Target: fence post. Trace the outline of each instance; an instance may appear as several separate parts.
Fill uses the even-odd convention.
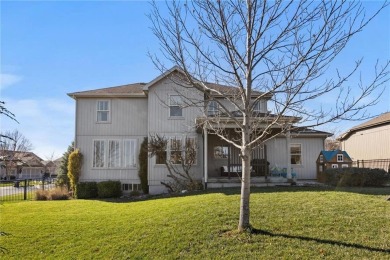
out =
[[[25,179],[24,182],[24,200],[27,200],[27,179]]]
[[[44,184],[45,185],[44,183],[45,179],[46,178],[42,177],[42,190],[45,190]]]
[[[357,160],[357,168],[359,168],[359,160]]]

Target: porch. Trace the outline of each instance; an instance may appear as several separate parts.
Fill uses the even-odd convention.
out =
[[[214,134],[210,134],[205,131],[203,135],[204,143],[204,183],[210,187],[233,187],[241,185],[242,167],[239,149],[231,145]],[[297,175],[291,168],[291,162],[286,158],[290,158],[289,140],[290,138],[287,134],[286,139],[286,147],[282,146],[282,152],[286,159],[286,164],[277,164],[280,165],[285,165],[284,167],[275,169],[275,162],[271,164],[267,157],[267,146],[263,145],[256,148],[252,151],[250,164],[251,168],[251,184],[255,186],[266,186],[271,183],[275,184],[282,183],[288,183],[296,179]],[[290,171],[287,171],[288,167],[290,167]]]

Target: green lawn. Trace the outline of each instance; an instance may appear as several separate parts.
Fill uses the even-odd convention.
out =
[[[390,189],[350,189],[342,191],[333,191],[317,188],[254,188],[251,198],[251,221],[255,229],[253,233],[238,234],[235,230],[238,222],[239,200],[239,189],[217,190],[212,192],[165,198],[156,197],[152,199],[133,202],[86,200],[6,202],[0,205],[1,230],[0,243],[0,258],[9,259],[169,259],[183,258],[190,259],[228,258],[233,259],[363,259],[390,259],[390,202],[385,200],[390,194]]]

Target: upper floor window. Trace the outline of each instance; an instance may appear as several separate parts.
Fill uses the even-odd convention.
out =
[[[212,100],[208,102],[207,113],[208,116],[213,116],[218,114],[219,108],[218,103],[216,101]]]
[[[320,155],[319,160],[320,163],[323,163],[323,155]]]
[[[169,100],[169,106],[170,112],[169,116],[172,117],[182,117],[182,109],[181,104],[182,106],[182,100],[181,96],[177,95],[170,95]]]
[[[291,144],[290,147],[291,160],[291,164],[296,165],[301,165],[302,163],[302,149],[301,144]]]
[[[97,101],[97,122],[109,122],[110,120],[110,102],[107,100],[99,100],[101,101]]]
[[[258,99],[257,102],[256,100],[253,106],[253,111],[256,112],[261,112],[261,103]]]
[[[343,154],[337,154],[337,162],[343,162]]]

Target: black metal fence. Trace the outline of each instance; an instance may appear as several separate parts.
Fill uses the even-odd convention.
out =
[[[37,179],[27,179],[5,180],[0,180],[0,201],[9,201],[26,200],[33,199],[34,195],[37,190],[46,190],[54,188],[54,179],[50,178],[41,178]]]
[[[362,168],[379,169],[383,169],[387,172],[390,173],[390,159],[374,159],[372,160],[360,160],[354,161],[352,165],[353,167]]]

